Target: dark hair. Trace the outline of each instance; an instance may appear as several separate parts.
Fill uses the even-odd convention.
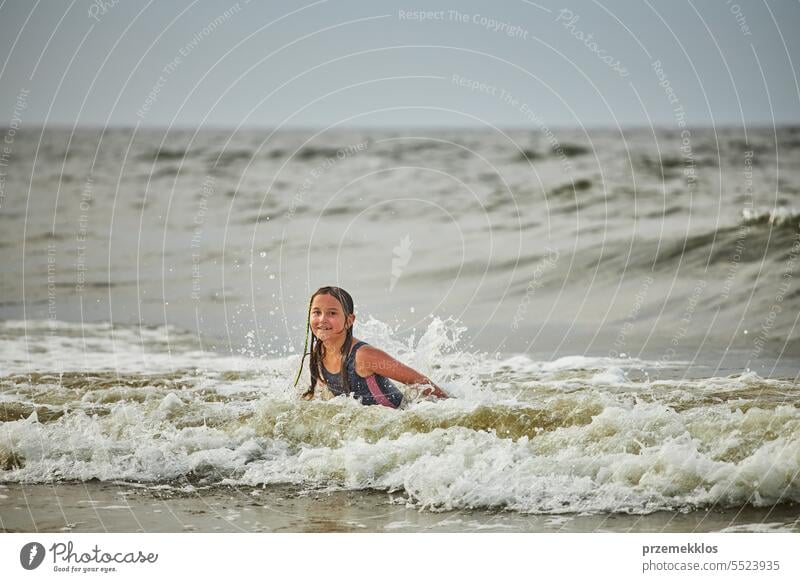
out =
[[[318,380],[322,374],[321,367],[324,345],[314,334],[310,326],[310,318],[311,306],[315,297],[319,295],[330,295],[337,299],[341,305],[344,313],[345,323],[349,315],[354,313],[354,303],[350,294],[342,288],[331,286],[326,286],[319,289],[310,297],[307,317],[306,336],[311,332],[311,347],[309,352],[310,358],[310,373],[311,377],[310,386],[302,397],[310,397],[314,395],[315,387]],[[342,361],[342,367],[340,373],[342,388],[345,393],[350,394],[348,374],[344,366],[352,344],[353,331],[350,325],[346,332],[346,336],[341,349]],[[304,348],[303,360],[307,355]],[[303,362],[301,360],[301,371]]]

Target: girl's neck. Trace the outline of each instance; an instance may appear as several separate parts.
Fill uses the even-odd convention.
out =
[[[341,337],[343,338],[331,339],[323,342],[323,347],[325,356],[331,356],[340,355],[343,344],[344,346],[345,337]]]
[[[339,339],[334,339],[323,341],[323,350],[324,356],[328,357],[335,356],[340,356],[342,348],[344,344],[346,336]],[[356,343],[355,338],[352,338],[352,343],[351,345]]]

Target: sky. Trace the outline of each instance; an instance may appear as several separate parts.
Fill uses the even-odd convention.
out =
[[[315,2],[74,0],[69,2],[7,0],[0,5],[0,125],[207,127],[524,127],[539,123],[551,127],[675,126],[680,121],[692,126],[797,124],[800,119],[800,37],[800,1],[669,0],[617,1],[563,0],[559,2],[516,0],[486,2],[422,0],[405,2],[320,0]]]

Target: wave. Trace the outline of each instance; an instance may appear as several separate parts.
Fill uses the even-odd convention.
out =
[[[574,195],[581,191],[585,191],[591,189],[593,185],[592,181],[589,179],[581,178],[569,183],[563,184],[552,188],[549,193],[552,196],[561,196],[566,194],[570,194]]]
[[[566,143],[561,145],[554,149],[554,153],[557,155],[563,155],[569,158],[585,155],[591,152],[591,150],[585,147],[573,144]]]
[[[791,228],[800,230],[800,211],[787,207],[780,207],[770,209],[758,208],[756,209],[746,208],[742,210],[742,223],[748,225],[766,225]]]
[[[190,156],[191,152],[185,149],[158,148],[158,149],[147,151],[140,156],[140,159],[144,161],[169,161],[182,160]]]
[[[300,160],[311,160],[319,158],[327,159],[328,158],[336,159],[339,149],[332,147],[322,147],[306,146],[296,153],[294,157]]]
[[[224,166],[241,162],[246,162],[252,160],[254,157],[254,152],[248,149],[249,150],[226,150],[219,152],[214,152],[206,156],[206,162],[213,165],[213,167]]]
[[[430,140],[426,141],[421,140],[409,141],[395,142],[390,146],[378,147],[375,151],[375,155],[383,157],[388,157],[394,160],[399,161],[409,157],[420,155],[428,155],[435,151],[441,154],[446,153],[451,150],[459,150],[460,148],[442,142]]]
[[[575,356],[544,362],[521,354],[502,359],[456,350],[461,329],[454,321],[434,320],[416,342],[399,341],[385,324],[371,319],[359,335],[388,348],[402,360],[436,377],[456,398],[438,402],[414,400],[403,410],[363,406],[343,396],[327,401],[301,402],[290,388],[298,357],[250,358],[256,365],[234,367],[231,358],[204,353],[205,368],[194,368],[195,352],[171,346],[174,368],[154,372],[103,370],[8,373],[1,377],[0,481],[26,483],[95,479],[132,481],[157,486],[178,482],[229,486],[291,484],[307,489],[372,489],[402,493],[409,503],[434,511],[459,508],[503,508],[525,513],[616,512],[640,514],[658,511],[800,502],[800,414],[795,383],[761,378],[755,373],[691,380],[634,380],[631,371],[660,365],[642,360]],[[76,324],[55,325],[57,345],[84,343]],[[88,329],[89,342],[112,329],[126,336],[117,326],[97,325]],[[164,341],[165,329],[147,329],[145,343]],[[3,330],[34,328],[18,321]]]
[[[573,144],[565,143],[554,147],[545,153],[532,148],[525,148],[518,152],[514,159],[517,162],[535,161],[547,158],[557,158],[561,157],[572,158],[582,156],[591,153],[590,149],[585,147]]]
[[[529,148],[525,148],[515,157],[515,161],[522,162],[530,161],[534,161],[546,157],[535,150]]]
[[[637,155],[634,159],[634,169],[638,169],[643,171],[660,180],[672,180],[683,176],[696,168],[715,168],[719,165],[715,156],[700,156],[694,155],[687,157],[657,154],[646,154]]]
[[[713,266],[726,267],[726,275],[729,269],[736,269],[742,264],[778,261],[786,261],[797,248],[800,218],[793,212],[775,214],[769,211],[751,213],[745,213],[737,226],[722,226],[716,229],[675,239],[638,239],[635,251],[629,258],[627,245],[609,245],[603,249],[607,270],[612,269],[612,263],[625,260],[626,265],[618,265],[620,269],[626,266],[630,270],[650,271],[654,269],[666,272],[673,272],[679,264],[686,266]],[[658,217],[681,211],[673,208],[654,214]],[[584,259],[591,264],[592,255]],[[768,288],[761,293],[772,293]],[[779,268],[784,269],[789,262]]]
[[[705,404],[679,412],[661,402],[638,402],[631,397],[615,399],[597,390],[555,399],[540,408],[514,404],[477,404],[469,402],[420,403],[404,411],[362,406],[345,398],[304,404],[281,398],[261,399],[248,408],[238,401],[238,414],[223,411],[221,402],[208,403],[202,413],[188,395],[173,392],[143,402],[117,401],[105,416],[79,410],[44,423],[36,416],[7,424],[0,449],[3,480],[18,482],[100,479],[158,483],[186,480],[202,484],[248,485],[293,484],[309,488],[403,490],[411,502],[428,509],[502,508],[535,513],[609,512],[644,513],[661,510],[683,510],[707,506],[765,505],[800,500],[800,411],[790,404],[768,408]]]

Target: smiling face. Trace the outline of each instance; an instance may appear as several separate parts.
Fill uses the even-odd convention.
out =
[[[334,296],[327,294],[321,294],[314,297],[311,305],[310,324],[313,334],[321,341],[325,342],[331,340],[336,340],[340,338],[343,341],[347,331],[355,319],[355,315],[351,314],[345,319],[343,308],[339,301]]]

